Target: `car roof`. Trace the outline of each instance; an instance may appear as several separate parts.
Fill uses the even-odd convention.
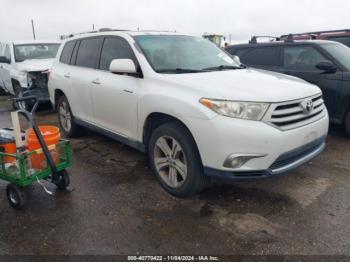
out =
[[[53,40],[13,40],[15,41],[10,41],[7,43],[13,43],[15,45],[19,45],[36,44],[59,44],[62,42],[55,40],[57,41]]]
[[[274,46],[293,45],[300,45],[309,44],[320,45],[330,43],[337,43],[337,42],[326,40],[295,40],[291,41],[279,41],[267,42],[252,44],[243,44],[231,45],[226,48],[233,48],[231,49],[238,48],[245,48],[263,46]]]
[[[73,34],[65,39],[67,41],[83,38],[95,36],[115,35],[116,36],[129,36],[150,35],[179,35],[177,36],[183,35],[190,36],[189,34],[176,32],[166,31],[145,30],[141,31],[121,30],[105,30],[107,31],[103,31],[99,32],[100,31],[93,32],[79,33],[75,35]]]

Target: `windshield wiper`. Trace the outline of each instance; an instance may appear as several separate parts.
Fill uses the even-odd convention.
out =
[[[243,69],[246,67],[242,65],[241,66],[237,66],[225,65],[221,65],[219,66],[204,68],[203,70],[230,70]]]
[[[156,72],[161,73],[172,73],[176,74],[187,73],[195,73],[208,72],[208,70],[202,69],[189,69],[181,68],[178,68],[174,69],[162,69],[156,70]]]

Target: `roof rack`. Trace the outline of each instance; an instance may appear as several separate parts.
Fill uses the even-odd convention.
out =
[[[118,31],[129,31],[124,29],[119,29],[103,28],[98,29],[100,30],[87,31],[78,33],[74,33],[67,35],[60,35],[60,39],[63,40],[68,39],[66,38],[71,38],[75,36],[86,34],[97,33],[101,32]]]
[[[270,36],[252,36],[251,41],[250,39],[249,44],[256,44],[258,43],[258,39],[261,38],[266,38],[270,39],[270,42],[275,41],[280,41],[280,37]]]
[[[350,33],[350,29],[341,29],[343,30],[338,30],[320,31],[311,32],[301,33],[292,34],[284,35],[283,35],[279,38],[283,39],[286,38],[290,35],[292,35],[294,37],[298,37],[308,36],[312,39],[314,39],[318,36],[317,35],[327,34],[344,33]]]

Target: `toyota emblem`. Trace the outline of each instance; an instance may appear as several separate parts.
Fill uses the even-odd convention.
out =
[[[313,101],[310,99],[306,100],[301,103],[301,105],[305,114],[309,114],[313,111],[314,107]]]

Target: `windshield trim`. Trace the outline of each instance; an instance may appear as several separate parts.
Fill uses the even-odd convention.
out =
[[[34,43],[18,44],[14,44],[13,46],[13,50],[14,54],[15,62],[24,62],[22,61],[31,60],[29,59],[21,60],[17,58],[17,54],[16,49],[18,47],[27,46],[44,45],[49,46],[53,45],[55,46],[57,45],[59,50],[59,48],[61,44],[60,43],[56,43],[52,42],[54,43]],[[51,58],[37,58],[41,60],[42,59],[54,59],[55,57]],[[57,56],[57,53],[56,54]]]

